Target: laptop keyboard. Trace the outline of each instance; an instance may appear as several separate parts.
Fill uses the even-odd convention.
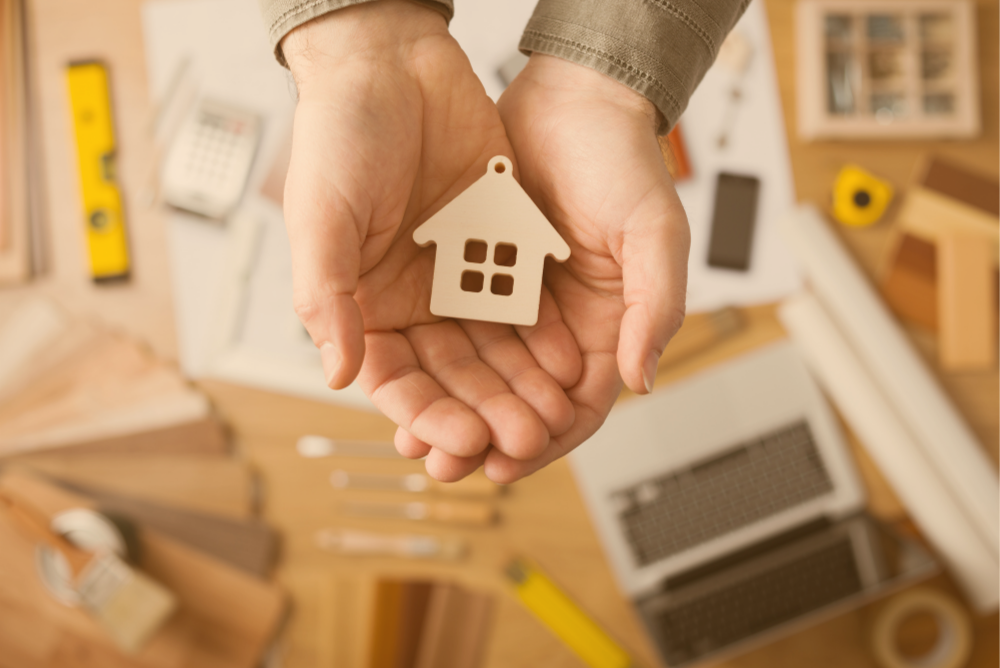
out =
[[[806,423],[800,421],[737,446],[685,470],[646,480],[613,494],[625,535],[640,566],[650,564],[829,492],[834,488]]]
[[[764,571],[742,578],[730,578],[723,586],[713,587],[697,596],[689,596],[674,604],[647,606],[644,616],[658,642],[666,663],[671,666],[684,664],[860,592],[862,588],[850,539],[845,536],[836,542]]]

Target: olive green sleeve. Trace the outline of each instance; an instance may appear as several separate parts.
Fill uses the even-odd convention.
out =
[[[524,53],[536,52],[559,57],[597,70],[632,88],[649,99],[659,110],[665,119],[659,130],[665,132],[676,123],[694,90],[714,60],[723,40],[745,10],[749,0],[540,0],[519,42]]]
[[[280,45],[281,41],[290,31],[314,18],[341,8],[373,1],[374,0],[259,0],[261,11],[271,45],[278,60],[282,65],[287,66]],[[439,11],[449,23],[453,15],[453,0],[412,0]]]

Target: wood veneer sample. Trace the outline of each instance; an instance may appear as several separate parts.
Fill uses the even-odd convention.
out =
[[[928,160],[923,169],[923,174],[919,181],[924,187],[948,196],[988,213],[995,217],[1000,216],[1000,180],[989,178],[981,174],[967,170],[953,163],[935,157]]]
[[[492,597],[486,594],[469,591],[451,583],[439,583],[434,586],[427,609],[427,614],[415,668],[472,668],[479,666],[492,620]]]
[[[255,482],[252,470],[244,463],[233,458],[152,454],[84,454],[69,452],[53,452],[20,457],[13,462],[59,481],[63,481],[145,501],[195,512],[204,512],[239,520],[250,519],[254,513]]]
[[[905,320],[915,323],[933,331],[938,327],[937,251],[934,244],[909,234],[903,233],[899,237],[895,246],[892,250],[888,268],[881,281],[881,292],[896,315]]]
[[[996,336],[992,314],[995,307],[996,292],[993,283],[994,274],[991,249],[979,238],[958,234],[940,237],[937,244],[938,261],[940,266],[938,299],[939,323],[939,357],[942,367],[951,371],[978,370],[992,367],[996,362]]]
[[[277,555],[279,539],[277,532],[259,520],[240,520],[218,515],[175,508],[107,492],[88,486],[63,483],[62,487],[72,492],[87,496],[95,502],[100,511],[123,517],[135,524],[158,531],[168,538],[174,539],[257,577],[266,577],[270,572]]]
[[[428,581],[407,581],[383,580],[376,584],[374,615],[370,640],[368,668],[413,668],[420,646],[428,605],[434,585]]]

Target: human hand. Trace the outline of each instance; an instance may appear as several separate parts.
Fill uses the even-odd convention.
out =
[[[573,408],[562,389],[576,384],[581,368],[580,353],[551,296],[544,290],[538,324],[532,328],[436,318],[428,310],[435,249],[417,247],[411,233],[424,220],[481,176],[491,156],[514,156],[497,111],[439,14],[419,5],[399,0],[383,0],[334,11],[298,27],[281,44],[298,87],[291,160],[285,190],[285,217],[292,249],[296,312],[320,349],[329,387],[339,390],[355,379],[378,408],[399,425],[395,445],[407,457],[425,456],[428,473],[440,480],[457,480],[481,465],[489,452],[498,451],[513,461],[535,458],[548,447],[550,435],[564,433],[574,421]]]
[[[525,476],[564,455],[591,436],[604,421],[624,383],[640,395],[651,390],[660,354],[683,321],[690,236],[686,217],[662,158],[656,137],[657,111],[646,98],[595,70],[554,57],[535,54],[497,104],[519,164],[522,185],[568,243],[573,255],[562,265],[548,262],[544,279],[582,353],[583,365],[580,381],[567,392],[577,415],[571,430],[552,439],[545,451],[535,459],[520,462],[496,450],[487,454],[485,473],[494,481],[509,482]]]

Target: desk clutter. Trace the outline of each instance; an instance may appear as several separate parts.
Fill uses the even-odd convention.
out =
[[[183,373],[127,335],[44,300],[26,298],[0,315],[0,668],[269,668],[329,665],[380,668],[474,668],[522,654],[490,651],[518,604],[517,633],[537,628],[590,668],[633,668],[658,661],[674,667],[726,660],[871,603],[858,619],[870,643],[852,655],[883,668],[958,668],[966,664],[998,603],[997,471],[935,374],[996,374],[1000,190],[996,179],[934,156],[922,161],[909,183],[893,182],[858,154],[831,185],[833,224],[813,207],[791,208],[796,198],[781,99],[788,97],[770,32],[783,24],[797,36],[799,139],[969,138],[981,129],[976,37],[976,4],[966,1],[801,0],[793,10],[754,2],[727,38],[681,122],[658,142],[692,226],[688,317],[660,359],[661,383],[649,398],[625,395],[597,436],[574,452],[567,468],[507,489],[479,472],[457,483],[437,483],[387,441],[363,440],[375,417],[342,408],[372,408],[325,388],[314,348],[291,310],[290,258],[281,215],[293,103],[286,72],[272,61],[255,5],[237,0],[148,0],[142,7],[153,153],[144,192],[120,192],[130,207],[161,205],[169,238]],[[42,267],[39,196],[25,0],[0,0],[0,286],[27,281]],[[289,531],[282,563],[278,532],[261,519],[261,485],[205,394],[184,377],[205,377],[339,403],[329,414],[353,424],[328,430],[350,437],[285,439],[301,412],[266,417],[288,452],[254,450],[249,440],[277,437],[239,432],[273,489],[267,515]],[[84,107],[111,126],[110,92],[121,121],[136,113],[113,47],[106,65],[61,60],[51,68],[67,107],[44,110],[64,120],[74,186],[101,189],[114,182],[114,143],[95,145],[72,124]],[[463,21],[479,10],[471,3],[451,27],[476,68],[509,83],[528,59],[522,54],[491,60]],[[890,240],[873,290],[838,237],[887,233]],[[917,613],[931,613],[938,627],[922,657],[899,650],[899,629]],[[890,313],[929,334],[938,369],[929,369]],[[118,243],[120,266],[78,278],[96,291],[138,290],[139,284],[91,287],[92,277],[122,275],[132,268],[127,245]],[[73,233],[108,222],[84,191],[83,207],[65,227]],[[319,475],[313,489],[283,468],[290,458]],[[299,654],[289,649],[312,623],[319,639]],[[519,18],[495,48],[511,50],[524,23]],[[530,13],[534,0],[503,3],[503,14]],[[480,281],[464,292],[503,294],[503,287]],[[780,663],[787,645],[747,661]],[[612,625],[627,616],[637,628],[630,637]],[[537,497],[538,480],[566,482]],[[878,494],[890,497],[892,516],[876,509]],[[77,92],[72,81],[79,72],[95,77]],[[487,265],[511,266],[486,248]],[[511,177],[509,161],[487,177]],[[478,19],[494,38],[503,26]]]
[[[923,160],[896,216],[894,237],[889,246],[880,284],[883,295],[898,317],[938,333],[938,358],[942,368],[948,371],[975,371],[993,368],[996,364],[998,257],[1000,241],[1000,182],[948,161],[932,157]]]
[[[69,667],[94,665],[113,666],[254,668],[272,643],[285,617],[287,602],[284,592],[269,580],[277,555],[278,535],[256,518],[257,486],[252,470],[230,452],[228,436],[206,397],[138,343],[95,322],[77,319],[47,300],[25,300],[0,323],[0,502],[0,587],[0,665]]]

